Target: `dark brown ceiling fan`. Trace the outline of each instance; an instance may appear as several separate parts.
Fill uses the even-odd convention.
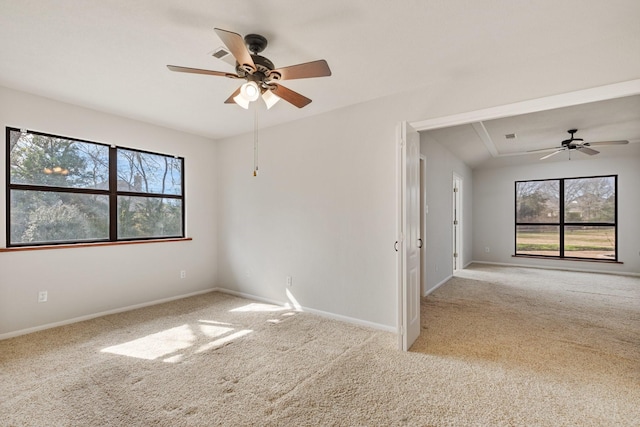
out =
[[[604,141],[590,142],[586,142],[581,138],[576,138],[574,134],[579,130],[570,128],[567,132],[572,136],[569,139],[563,140],[560,147],[548,148],[528,151],[533,152],[556,150],[540,158],[542,160],[549,158],[561,152],[569,150],[570,151],[579,151],[588,155],[594,155],[600,152],[589,147],[595,146],[614,145],[619,145],[628,144],[629,140]]]
[[[326,60],[319,60],[276,69],[273,63],[267,58],[258,54],[267,47],[267,38],[257,34],[248,34],[244,38],[239,34],[225,30],[214,28],[217,34],[236,60],[236,74],[232,73],[170,65],[166,65],[170,71],[219,76],[235,79],[242,79],[247,80],[224,103],[235,103],[247,109],[250,102],[261,96],[269,109],[281,98],[299,108],[306,106],[310,103],[310,99],[276,82],[282,80],[288,80],[330,76],[331,72]]]

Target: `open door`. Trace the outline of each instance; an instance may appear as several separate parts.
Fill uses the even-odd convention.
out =
[[[420,140],[418,132],[405,122],[401,122],[397,134],[398,158],[399,209],[398,218],[398,263],[399,299],[398,303],[399,345],[403,351],[407,351],[420,334],[420,253],[423,243],[421,238],[420,221]]]

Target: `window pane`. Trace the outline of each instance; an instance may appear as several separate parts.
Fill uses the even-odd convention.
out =
[[[517,226],[516,233],[516,254],[537,255],[556,256],[560,255],[560,250],[559,226]]]
[[[173,199],[145,197],[118,196],[118,238],[157,237],[182,237],[182,201],[178,199]]]
[[[516,221],[519,223],[559,223],[559,180],[549,180],[547,181],[538,181],[516,182]]]
[[[615,177],[609,176],[607,177],[568,179],[565,180],[565,221],[570,222],[604,222],[615,223]]]
[[[591,258],[608,259],[615,259],[615,227],[599,226],[567,226],[565,229],[565,257]]]
[[[118,148],[117,162],[118,178],[118,191],[131,191],[159,194],[182,195],[181,171],[182,163],[181,159],[163,155],[146,153]]]
[[[10,183],[17,184],[55,186],[70,188],[108,189],[108,174],[109,148],[103,145],[81,142],[63,138],[29,133],[24,133],[14,130],[10,130],[9,141],[10,147]]]
[[[11,223],[10,236],[10,244],[37,243],[52,243],[103,240],[108,239],[109,233],[108,196],[51,192],[11,190],[10,194],[11,202],[10,219]]]

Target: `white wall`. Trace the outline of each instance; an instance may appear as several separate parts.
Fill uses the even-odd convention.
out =
[[[556,268],[613,272],[640,273],[640,221],[638,221],[640,209],[640,157],[636,154],[628,157],[566,161],[564,162],[541,162],[533,165],[474,170],[474,216],[473,257],[474,261],[549,267]],[[578,261],[529,259],[520,257],[514,258],[514,198],[514,181],[525,180],[603,175],[618,174],[618,216],[619,260],[624,264],[614,264]],[[490,247],[490,253],[485,252],[486,247]]]
[[[211,140],[94,111],[0,87],[0,124],[4,132],[6,126],[24,128],[59,135],[182,156],[185,158],[186,188],[187,234],[194,240],[178,242],[0,253],[0,338],[48,325],[98,313],[208,289],[215,286],[216,268],[216,220],[215,199],[216,177],[214,170],[216,159],[215,143]],[[37,293],[42,290],[48,291],[49,302],[37,304]],[[5,176],[3,172],[0,176],[0,199],[5,200]],[[0,228],[0,241],[3,247],[6,240],[6,226]],[[0,158],[4,172],[6,151],[3,143]],[[0,213],[0,224],[5,224],[6,211],[3,204]],[[181,280],[178,273],[183,269],[187,270],[187,277]]]
[[[286,277],[291,276],[294,284],[289,290],[298,303],[304,307],[385,326],[395,325],[395,214],[395,120],[379,108],[351,108],[259,132],[259,177],[253,177],[253,135],[245,135],[220,142],[218,167],[220,187],[218,204],[219,256],[219,283],[221,287],[276,301],[287,302]]]
[[[453,269],[453,237],[453,201],[452,184],[454,172],[463,179],[461,220],[462,226],[462,240],[461,265],[465,267],[472,259],[473,222],[472,217],[473,195],[473,177],[472,170],[443,146],[425,133],[421,133],[421,153],[426,156],[426,203],[429,208],[426,217],[425,264],[423,282],[424,294],[428,293],[451,277]]]

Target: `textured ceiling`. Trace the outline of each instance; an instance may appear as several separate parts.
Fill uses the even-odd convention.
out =
[[[581,0],[538,0],[534,2],[503,0],[464,1],[460,0],[328,0],[320,2],[293,0],[232,1],[208,0],[56,0],[0,0],[0,85],[94,109],[213,138],[225,137],[251,131],[253,124],[251,113],[223,102],[237,87],[238,81],[217,77],[168,72],[166,64],[226,71],[233,68],[209,54],[223,44],[212,29],[216,27],[240,33],[258,33],[267,37],[270,46],[262,53],[279,67],[326,58],[334,74],[330,77],[286,82],[288,87],[314,100],[302,110],[282,102],[261,117],[261,127],[271,126],[423,86],[471,82],[475,76],[498,73],[534,83],[539,79],[551,82],[555,73],[587,69],[614,82],[624,69],[638,69],[640,46],[640,3],[636,0],[585,1]]]

